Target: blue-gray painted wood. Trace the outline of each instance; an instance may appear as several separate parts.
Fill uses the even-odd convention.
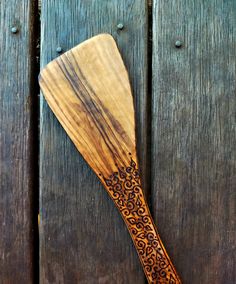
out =
[[[40,229],[40,283],[137,283],[145,283],[143,271],[132,242],[117,210],[98,180],[77,151],[42,98],[41,102],[40,119],[40,211],[41,218]],[[138,0],[101,1],[97,0],[80,1],[53,0],[46,0],[42,2],[41,22],[41,67],[59,55],[56,47],[60,46],[65,51],[94,35],[103,32],[111,33],[115,38],[129,72],[135,98],[135,104],[137,111],[139,150],[142,174],[145,182],[147,135],[147,92],[147,8],[146,1]],[[124,27],[122,30],[117,29],[117,23],[123,23]]]
[[[33,192],[37,202],[37,188],[34,187],[35,183],[34,169],[37,164],[37,156],[33,160],[34,145],[33,136],[35,132],[33,128],[35,119],[35,103],[37,95],[34,91],[32,78],[34,69],[33,66],[34,62],[33,39],[32,27],[35,8],[33,2],[29,0],[18,1],[14,0],[1,0],[0,5],[0,76],[1,80],[0,89],[0,283],[4,284],[13,283],[25,284],[33,282],[33,262],[34,254],[33,243],[35,234],[33,231],[34,223],[37,219],[37,213],[33,217]],[[16,27],[15,31],[12,27]],[[37,251],[37,243],[35,248]]]
[[[236,235],[235,226],[236,174],[236,98],[235,94],[236,86],[236,0],[225,1],[217,0],[208,1],[166,0],[153,0],[153,55],[152,148],[152,203],[159,230],[169,253],[184,283],[199,284],[199,283],[230,284],[236,283],[235,256]],[[176,48],[175,43],[178,39],[184,43],[181,48]]]

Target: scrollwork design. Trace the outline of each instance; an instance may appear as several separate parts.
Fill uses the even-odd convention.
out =
[[[133,239],[140,258],[150,284],[151,283],[167,283],[171,284],[180,283],[173,267],[168,257],[157,232],[154,225],[147,206],[145,200],[141,186],[139,173],[135,162],[131,157],[130,164],[125,168],[117,167],[117,171],[115,172],[107,178],[103,177],[105,185],[121,213],[125,221]]]

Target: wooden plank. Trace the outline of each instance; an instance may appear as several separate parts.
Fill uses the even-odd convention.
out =
[[[235,120],[236,100],[235,96],[236,78],[236,51],[235,47],[236,33],[236,4],[235,0],[223,1],[218,0],[210,1],[178,1],[154,0],[153,15],[153,105],[152,110],[153,118],[152,129],[153,133],[152,148],[152,204],[163,240],[184,283],[236,283],[234,266],[235,260],[235,199],[236,177],[236,125]],[[174,43],[178,40],[183,42],[182,47],[176,48]]]
[[[0,2],[0,27],[1,31],[0,38],[0,72],[1,76],[0,95],[0,205],[0,283],[32,283],[33,279],[33,263],[34,253],[33,248],[34,234],[33,230],[35,218],[32,216],[33,212],[33,188],[35,184],[34,173],[34,165],[38,163],[33,156],[34,148],[33,144],[35,109],[35,99],[38,94],[33,92],[32,81],[34,59],[33,44],[34,3],[28,0],[20,1],[13,0],[7,1],[4,0]],[[12,34],[10,29],[14,26],[18,27],[18,32]],[[37,192],[34,188],[34,192],[37,200]]]
[[[41,283],[145,283],[144,275],[132,242],[117,210],[93,172],[88,167],[51,112],[43,99],[41,99],[41,112],[40,119],[41,127],[40,136],[41,140],[40,153],[40,212],[41,216],[40,233],[40,249]],[[137,110],[138,138],[142,146],[141,159],[141,169],[145,178],[146,158],[146,119],[147,55],[147,9],[145,1],[138,0],[106,1],[93,0],[85,1],[61,1],[43,1],[41,17],[42,24],[41,55],[41,67],[57,56],[56,50],[59,45],[65,51],[92,36],[102,32],[111,33],[116,39],[126,65],[130,74],[131,83],[135,97],[135,105]],[[121,31],[116,25],[121,22],[125,25]]]

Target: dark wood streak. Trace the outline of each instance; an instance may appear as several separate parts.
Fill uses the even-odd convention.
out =
[[[76,95],[81,102],[85,109],[87,113],[90,113],[90,117],[92,118],[94,124],[98,130],[102,137],[107,147],[110,151],[111,155],[112,155],[114,160],[116,160],[117,156],[117,152],[113,152],[111,147],[109,145],[114,146],[111,142],[107,134],[104,130],[104,126],[100,124],[99,125],[99,120],[96,119],[96,115],[95,117],[94,114],[93,110],[88,107],[92,104],[95,108],[96,108],[95,104],[92,101],[92,100],[83,101],[80,95],[81,93],[81,89],[83,89],[83,91],[86,91],[85,87],[79,79],[77,81],[72,78],[66,68],[62,68],[62,67],[58,62],[58,65],[70,84],[71,87],[74,91]],[[101,117],[103,118],[103,117],[100,111],[97,108],[97,113],[100,113]],[[108,167],[111,165],[107,164]],[[63,61],[62,64],[64,64]],[[109,141],[110,143],[107,142]]]
[[[106,130],[104,125],[106,125],[106,127],[115,140],[117,144],[118,150],[120,146],[120,142],[118,138],[114,132],[119,133],[119,136],[122,136],[123,139],[126,144],[130,146],[131,142],[121,125],[114,117],[111,113],[109,109],[106,107],[104,105],[94,91],[92,87],[86,79],[72,52],[70,52],[70,56],[73,57],[75,63],[78,69],[79,74],[79,78],[77,75],[74,69],[72,70],[71,68],[71,70],[78,79],[79,79],[81,76],[82,80],[79,80],[81,84],[82,87],[84,87],[85,93],[84,99],[88,94],[91,98],[91,102],[92,104],[96,109],[97,113],[101,114],[102,121],[101,124],[104,135],[108,131]],[[107,122],[107,119],[102,114],[106,114],[113,127],[113,130]],[[127,154],[122,148],[122,155],[126,157]],[[67,56],[68,62],[69,63],[70,62],[69,58]],[[96,119],[98,118],[94,117],[94,121],[98,120]],[[112,141],[111,143],[110,141],[111,145],[113,145]],[[118,151],[115,149],[117,154]],[[85,82],[84,84],[81,82]],[[80,93],[78,94],[82,94],[84,93]],[[93,95],[93,97],[90,96]],[[98,109],[100,108],[101,110]]]
[[[68,122],[68,117],[65,116],[65,108],[70,114],[71,110],[72,112],[71,107],[68,106],[67,101],[66,99],[63,100],[64,104],[64,109],[61,108],[60,105],[59,101],[57,100],[56,96],[52,96],[52,97],[56,104],[58,109],[60,110],[57,114],[58,117],[62,124],[64,123],[66,126],[67,127],[69,128],[70,123],[66,123]],[[48,81],[42,78],[44,77],[40,75],[39,77],[39,81],[41,81],[45,86],[47,90],[51,93],[53,92],[53,89],[48,86],[50,85],[46,82]],[[105,165],[104,161],[103,163],[99,163],[99,167],[101,171],[105,170],[106,171],[108,164]],[[85,146],[86,144],[87,149],[90,149],[91,145],[87,143],[86,139],[84,139],[80,134],[80,140],[82,139]],[[48,68],[47,73],[54,81],[55,79],[55,74],[51,72],[50,68],[49,70]],[[74,132],[73,139],[77,140],[79,139],[75,137],[79,134],[77,132],[75,135],[75,131],[71,126],[69,131]],[[59,90],[60,88],[61,93],[65,93],[63,92],[65,91],[58,86]],[[80,126],[75,119],[74,121],[78,127]],[[96,137],[92,137],[92,139],[96,139]],[[93,160],[94,163],[97,161]],[[61,100],[63,98],[62,96]],[[63,114],[63,118],[62,116]]]
[[[78,76],[73,68],[69,69],[72,71],[75,78],[72,77],[67,67],[72,65],[70,64],[66,64],[62,61],[65,60],[60,58],[60,63],[57,61],[59,67],[70,84],[71,88],[74,90],[77,97],[83,105],[87,113],[89,113],[92,119],[94,124],[97,128],[109,150],[111,155],[113,156],[114,161],[119,160],[121,165],[124,165],[126,161],[122,158],[125,156],[127,156],[128,152],[126,154],[123,150],[123,157],[119,153],[120,151],[118,141],[114,133],[108,124],[106,119],[104,118],[103,114],[105,110],[104,107],[95,104],[95,100],[90,97],[90,94],[83,83],[80,77]],[[117,143],[117,146],[111,142],[109,135],[108,137],[108,132],[114,137]],[[90,108],[91,104],[95,108],[96,112],[95,113],[91,107]],[[78,71],[82,74],[80,67]],[[85,94],[83,97],[80,95],[84,93]],[[95,94],[93,90],[91,89],[93,94]],[[69,59],[67,63],[70,63]],[[84,77],[83,75],[84,80],[86,80]],[[95,115],[98,114],[98,117]],[[86,83],[87,85],[87,80]]]
[[[57,115],[59,119],[61,122],[62,123],[66,123],[67,126],[68,128],[70,124],[68,124],[66,122],[68,121],[68,117],[65,117],[64,111],[66,107],[67,111],[72,111],[70,110],[72,109],[65,105],[62,107],[64,108],[63,110],[60,106],[60,104],[57,99],[56,96],[54,96],[52,97],[56,104],[58,109],[60,110]],[[44,80],[43,76],[39,75],[39,82],[42,82],[47,90],[51,93],[53,92],[52,88],[50,88],[47,82],[47,80]],[[80,140],[82,139],[84,144],[86,145],[89,150],[90,146],[85,139],[84,140],[82,136],[80,136]],[[47,72],[53,79],[53,75],[49,69]],[[105,165],[100,163],[99,165],[102,170],[104,166]],[[70,131],[74,131],[71,127],[70,130]],[[74,135],[74,139],[76,139],[76,135]],[[62,94],[64,90],[61,89]],[[63,101],[66,102],[66,100]],[[77,125],[79,126],[78,123]],[[63,118],[64,116],[64,120]],[[59,89],[59,86],[58,87]]]
[[[87,86],[89,91],[88,93],[92,95],[96,100],[101,108],[103,113],[108,117],[113,127],[113,129],[107,124],[108,129],[109,127],[109,132],[111,132],[118,145],[120,144],[119,140],[116,135],[115,133],[116,131],[121,136],[127,145],[130,145],[131,143],[130,139],[125,132],[122,126],[119,122],[120,121],[116,120],[109,110],[102,102],[96,94],[93,89],[91,85],[86,79],[77,61],[73,52],[69,52],[69,56],[73,58],[75,64],[78,69],[78,71],[80,74],[80,76],[85,83],[86,81],[86,85],[85,88]],[[118,76],[117,75],[116,80],[117,78],[121,85],[122,87],[122,82]],[[116,71],[115,68],[111,68],[114,73],[117,73],[117,69]],[[100,59],[102,63],[104,61],[102,55]],[[102,121],[107,123],[105,117]],[[99,50],[98,48],[96,49],[98,54],[99,56],[98,50]],[[103,52],[106,51],[106,47],[105,49],[104,47]],[[122,154],[128,154],[124,152],[123,152]],[[69,60],[68,56],[67,59]],[[132,107],[134,106],[129,106]],[[115,132],[114,131],[115,128]]]

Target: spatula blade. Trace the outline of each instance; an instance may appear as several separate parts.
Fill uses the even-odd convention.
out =
[[[108,34],[101,34],[86,41],[72,49],[50,63],[41,71],[39,79],[40,86],[49,105],[67,133],[85,159],[97,175],[107,176],[114,172],[119,167],[125,166],[130,163],[130,152],[135,159],[136,157],[135,142],[135,126],[133,100],[131,89],[127,72],[113,37]]]

